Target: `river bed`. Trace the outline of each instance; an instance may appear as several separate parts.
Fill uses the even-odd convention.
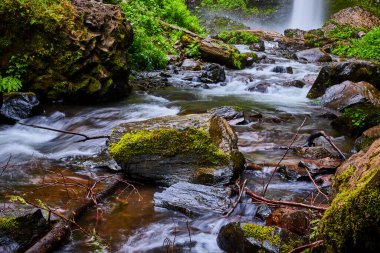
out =
[[[43,125],[58,129],[85,134],[89,136],[108,135],[116,125],[126,122],[138,121],[168,115],[196,113],[203,113],[212,108],[223,106],[234,106],[263,115],[267,120],[234,127],[239,137],[239,148],[248,160],[258,163],[277,163],[286,151],[274,147],[288,145],[305,117],[307,121],[300,131],[296,144],[303,144],[310,133],[314,130],[323,130],[329,135],[333,136],[336,143],[346,154],[351,152],[352,140],[337,133],[330,126],[330,120],[322,115],[318,102],[306,98],[310,85],[300,88],[282,86],[285,81],[301,80],[306,76],[315,77],[322,66],[311,64],[306,64],[283,58],[269,51],[266,56],[275,60],[276,64],[258,64],[240,71],[227,70],[227,82],[223,84],[209,85],[209,89],[184,84],[180,76],[172,76],[169,80],[172,86],[152,92],[135,92],[123,101],[112,104],[93,106],[74,106],[52,105],[46,107],[46,114],[22,121],[28,124]],[[246,197],[229,218],[212,215],[191,219],[177,212],[154,207],[153,194],[164,189],[135,182],[138,192],[127,190],[107,200],[101,206],[101,212],[92,211],[79,222],[84,228],[90,231],[95,228],[102,241],[95,238],[88,238],[78,231],[74,231],[70,242],[54,252],[167,252],[161,249],[169,240],[175,242],[178,252],[209,253],[222,252],[216,244],[216,236],[221,226],[231,221],[247,221],[262,222],[252,218],[258,209]],[[0,164],[5,164],[10,157],[11,165],[0,178],[0,202],[8,202],[7,195],[22,195],[28,198],[38,199],[53,206],[58,206],[65,211],[76,204],[74,196],[79,198],[83,192],[77,191],[68,192],[62,186],[52,184],[48,187],[36,189],[40,185],[49,182],[54,182],[61,173],[76,180],[90,183],[109,174],[97,161],[106,147],[104,139],[77,143],[80,137],[16,125],[0,127]],[[274,180],[268,190],[267,197],[286,200],[306,201],[314,187],[310,182],[289,181],[276,174]],[[260,190],[274,168],[266,167],[261,171],[246,171],[243,177],[248,179],[248,187],[252,190]],[[265,93],[248,91],[249,88],[264,80],[272,84]],[[274,66],[293,67],[293,74],[272,72]],[[283,162],[300,159],[296,154],[290,153]],[[239,46],[240,51],[249,50],[244,46]]]

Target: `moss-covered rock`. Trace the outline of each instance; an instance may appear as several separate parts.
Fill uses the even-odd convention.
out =
[[[355,142],[355,146],[356,150],[360,151],[360,150],[368,148],[372,145],[373,142],[380,138],[380,125],[377,125],[373,127],[368,129],[365,131],[363,133]]]
[[[66,0],[41,2],[37,0],[27,1],[7,0],[0,4],[0,20],[3,25],[0,28],[0,41],[7,40],[7,43],[0,43],[0,74],[11,71],[20,76],[23,82],[23,89],[36,92],[39,97],[45,100],[78,102],[79,103],[98,102],[125,96],[129,90],[128,82],[129,68],[127,50],[133,39],[132,27],[127,21],[119,7],[94,1],[80,0],[70,1]],[[20,15],[14,15],[15,8]]]
[[[201,115],[172,116],[154,119],[142,122],[122,124],[113,130],[109,145],[109,153],[128,174],[133,177],[166,185],[170,185],[179,181],[191,181],[197,183],[210,184],[227,183],[233,176],[237,176],[244,169],[244,158],[238,150],[237,143],[237,137],[227,122],[222,118],[208,114]]]
[[[377,252],[380,246],[380,208],[380,140],[376,140],[367,151],[362,151],[354,155],[343,164],[337,171],[334,184],[334,189],[336,196],[321,220],[319,230],[326,244],[335,252]]]
[[[255,252],[282,253],[288,252],[297,247],[303,244],[303,239],[300,237],[284,229],[278,228],[279,227],[262,226],[250,223],[230,223],[222,227],[218,235],[217,242],[219,247],[227,252],[251,253]]]

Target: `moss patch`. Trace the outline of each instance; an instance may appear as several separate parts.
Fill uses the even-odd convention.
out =
[[[244,236],[247,238],[253,238],[263,243],[264,241],[268,241],[275,246],[278,246],[281,241],[280,237],[279,235],[275,233],[275,227],[261,226],[254,224],[245,224],[241,226],[244,231]]]
[[[259,38],[255,35],[251,34],[247,32],[241,31],[224,31],[215,36],[217,37],[216,38],[221,40],[225,42],[225,43],[234,44],[250,44],[257,43],[259,42]]]
[[[18,225],[16,220],[12,217],[0,217],[0,230],[5,230],[9,231],[16,228],[17,226]]]
[[[111,156],[120,161],[127,162],[134,156],[145,155],[157,155],[165,157],[169,157],[181,154],[188,155],[197,155],[199,158],[199,163],[203,165],[212,165],[227,164],[229,160],[229,156],[215,146],[212,142],[210,135],[203,129],[190,128],[183,130],[169,129],[147,130],[134,131],[126,134],[116,143],[112,143],[109,148]]]
[[[348,248],[350,252],[375,252],[380,246],[380,241],[377,239],[380,238],[380,184],[380,167],[376,167],[367,172],[356,184],[354,189],[347,187],[340,187],[340,191],[326,212],[320,223],[320,233],[328,245],[332,248],[334,252],[345,252]],[[343,175],[342,178],[346,178],[348,175]],[[353,171],[348,170],[349,174]]]

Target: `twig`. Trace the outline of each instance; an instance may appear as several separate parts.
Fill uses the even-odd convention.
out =
[[[323,131],[318,131],[313,133],[308,137],[307,142],[304,146],[310,147],[314,144],[314,140],[320,137],[324,137],[334,149],[338,152],[342,159],[346,160],[346,156],[343,153],[336,145],[333,141],[330,136],[329,136]]]
[[[329,199],[327,195],[322,192],[314,180],[312,176],[307,167],[305,167],[306,172],[307,172],[309,177],[317,190],[317,191],[325,197],[328,202],[329,200]]]
[[[248,189],[246,187],[245,191],[247,194],[249,196],[254,199],[259,200],[259,201],[271,204],[287,206],[298,207],[316,210],[321,211],[326,211],[327,209],[328,208],[304,204],[302,203],[293,202],[285,201],[280,201],[268,199],[252,192]]]
[[[247,183],[247,179],[246,178],[240,187],[239,185],[239,193],[238,197],[232,207],[224,216],[226,218],[230,216],[230,214],[232,214],[235,209],[240,201],[243,193],[244,193],[244,190]]]
[[[10,155],[6,164],[4,165],[0,174],[0,178],[1,177],[6,169],[7,169],[12,158],[12,155]]]
[[[191,233],[188,220],[186,220],[186,224],[188,232],[190,243],[190,253],[191,253],[192,249],[192,242]]]
[[[297,131],[288,147],[286,151],[280,160],[277,164],[269,179],[269,180],[264,189],[263,193],[262,194],[264,198],[269,185],[271,182],[281,163],[286,156],[290,149],[292,145],[293,145],[297,138],[300,130],[303,126],[305,123],[307,118],[305,116],[305,118],[300,126],[297,130]]]
[[[289,253],[297,253],[302,252],[306,249],[312,249],[316,247],[320,246],[325,242],[322,240],[321,240],[305,245],[303,245],[290,251]]]
[[[72,135],[79,136],[83,137],[84,139],[75,142],[84,142],[90,140],[101,139],[105,138],[109,139],[111,137],[109,136],[93,136],[91,137],[84,134],[77,133],[73,132],[56,129],[51,128],[42,126],[28,124],[22,123],[19,122],[18,124],[29,127],[46,130],[57,132],[61,133],[66,134]]]

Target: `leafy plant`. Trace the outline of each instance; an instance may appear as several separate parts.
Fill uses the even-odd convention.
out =
[[[327,32],[327,37],[334,38],[347,39],[351,38],[355,38],[360,31],[367,32],[368,30],[364,28],[358,28],[346,25],[342,26],[338,26],[334,29],[331,30]]]
[[[3,79],[0,75],[0,93],[5,92],[10,92],[19,90],[22,86],[22,83],[20,79],[10,76],[4,77]]]
[[[199,59],[202,56],[200,50],[199,51],[199,46],[196,42],[192,43],[186,47],[186,54],[191,58]]]
[[[334,47],[332,52],[337,55],[341,56],[350,57],[355,57],[363,59],[371,59],[380,60],[380,27],[377,27],[366,34],[363,38],[350,40],[348,44],[339,44],[338,46]]]
[[[232,44],[251,44],[259,42],[259,38],[258,37],[247,32],[241,31],[224,31],[220,33],[215,37],[227,43]]]

